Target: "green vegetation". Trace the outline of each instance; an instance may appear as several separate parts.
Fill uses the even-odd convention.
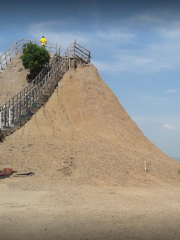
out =
[[[50,56],[49,52],[44,48],[43,47],[39,47],[37,44],[29,43],[23,49],[23,54],[21,57],[22,63],[25,68],[30,70],[30,74],[28,75],[28,79],[34,79],[37,75],[42,69],[43,65],[48,62],[49,62]]]

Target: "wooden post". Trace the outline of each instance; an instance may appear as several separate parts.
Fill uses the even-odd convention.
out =
[[[49,47],[49,52],[51,55],[51,46],[52,44],[50,42]]]
[[[6,129],[6,109],[5,107],[4,114],[4,126]]]
[[[12,107],[12,124],[14,124],[14,104]]]
[[[8,105],[7,106],[9,110],[10,108],[10,101],[8,101]],[[10,111],[8,111],[8,118],[10,118]]]
[[[3,70],[2,63],[2,53],[0,56],[0,61],[1,69],[0,70]]]
[[[30,89],[28,95],[29,93],[29,108],[31,108],[31,100],[32,102],[31,97],[32,97],[31,92],[32,94],[31,90],[31,86],[30,84]]]
[[[19,105],[19,119],[21,116],[21,99],[22,95],[21,97],[21,92],[19,93],[20,95],[19,100],[20,98]],[[17,100],[17,102],[18,102],[18,101]]]
[[[9,108],[9,127],[11,127],[11,108]]]
[[[39,96],[37,94],[38,90],[38,86],[36,86],[35,91],[35,98],[34,98],[36,103],[37,100],[37,96]]]
[[[34,108],[34,102],[35,104],[34,99],[34,88],[32,91],[32,105]]]
[[[71,44],[70,44],[69,57],[69,70],[70,68],[70,62],[71,50]]]
[[[76,42],[76,38],[74,41],[74,47],[73,51],[74,49],[73,54],[74,59],[75,57],[75,50]]]
[[[2,128],[2,124],[1,115],[1,111],[0,113],[0,129]]]
[[[58,50],[58,43],[56,43],[56,54]]]
[[[19,102],[19,118],[21,118],[21,105],[22,107],[21,103],[21,99]]]
[[[91,55],[91,51],[89,49],[89,60],[90,62]]]
[[[1,70],[3,70],[3,55],[1,55]]]
[[[18,53],[18,49],[17,42],[15,42],[15,57]]]
[[[23,91],[23,99],[24,97],[23,106],[23,110],[22,108],[23,112],[22,110],[24,116],[25,111],[26,101],[26,97],[25,88]]]
[[[16,119],[17,121],[19,107],[18,102],[18,94],[15,96],[17,96],[16,99]]]
[[[26,94],[26,113],[28,113],[28,94]]]
[[[23,38],[22,41],[22,45],[21,50],[23,53]]]
[[[7,53],[5,51],[5,66],[7,66]]]
[[[14,106],[14,96],[12,99],[12,106]]]

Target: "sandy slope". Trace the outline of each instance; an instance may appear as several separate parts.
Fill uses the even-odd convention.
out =
[[[29,70],[25,70],[22,64],[22,62],[20,58],[20,55],[17,56],[17,57],[13,59],[11,63],[9,63],[8,67],[2,72],[0,72],[0,85],[1,83],[0,92],[0,105],[2,105],[11,98],[24,88],[24,87],[28,85],[26,78],[28,71]]]
[[[118,101],[117,98],[99,76],[96,68],[91,64],[85,67],[80,67],[75,71],[69,70],[59,83],[59,85],[45,106],[38,111],[26,125],[12,135],[8,137],[4,143],[0,145],[1,161],[2,164],[11,164],[15,170],[27,170],[33,171],[37,174],[26,184],[26,179],[24,182],[24,188],[32,189],[39,184],[42,189],[56,189],[56,183],[68,183],[72,185],[86,184],[91,185],[145,186],[152,186],[170,184],[179,186],[180,180],[180,175],[178,175],[179,163],[164,154],[149,141],[131,119]],[[20,181],[14,178],[11,184]],[[145,172],[145,160],[147,165],[147,172]]]

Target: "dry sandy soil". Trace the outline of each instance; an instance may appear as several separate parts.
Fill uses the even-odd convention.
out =
[[[148,140],[122,107],[117,98],[99,76],[97,70],[93,65],[89,64],[85,67],[79,66],[74,72],[71,68],[64,76],[48,101],[31,119],[27,124],[7,138],[0,146],[0,163],[2,167],[8,165],[20,173],[24,172],[33,171],[36,175],[25,177],[14,177],[14,173],[8,178],[0,179],[0,187],[2,195],[0,199],[0,209],[1,219],[0,230],[3,240],[30,239],[113,239],[147,239],[180,239],[179,225],[180,179],[178,172],[180,164],[163,153]],[[9,89],[6,83],[9,69],[0,74],[5,93]],[[25,73],[22,68],[21,72],[22,76],[18,76],[18,86],[25,85]],[[9,97],[5,94],[0,97],[0,102],[7,101]],[[11,81],[11,88],[15,89],[16,81]],[[20,73],[14,72],[13,78]],[[145,161],[147,170],[145,173]]]
[[[179,188],[157,188],[152,189],[111,187],[99,187],[81,186],[75,187],[59,184],[57,191],[26,191],[9,188],[7,185],[2,183],[0,186],[1,193],[0,202],[0,214],[1,218],[0,231],[2,240],[16,240],[20,239],[29,240],[33,239],[46,240],[54,239],[67,240],[87,240],[104,239],[111,240],[124,240],[128,239],[137,240],[179,240],[180,236],[180,220],[179,216],[180,212],[179,204],[180,200]]]

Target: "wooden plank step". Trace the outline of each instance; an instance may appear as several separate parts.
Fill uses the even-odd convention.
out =
[[[44,91],[43,93],[47,94],[45,93],[49,94],[52,94],[54,92],[55,88],[54,86],[49,85]]]
[[[14,121],[14,129],[16,130],[20,128],[21,126],[20,121],[16,121],[15,123]]]
[[[38,99],[36,102],[37,106],[41,106],[40,107],[44,105],[47,101],[47,100],[42,99]]]
[[[50,85],[49,85],[45,88],[47,89],[44,89],[43,93],[52,93],[54,91],[54,87]]]
[[[12,131],[12,129],[8,128],[7,129],[3,129],[2,131],[4,136],[6,137],[10,135],[11,135]]]
[[[26,123],[28,122],[31,117],[31,115],[26,115],[28,114],[24,115],[23,117],[18,119],[18,122],[20,122],[20,126],[22,126]]]
[[[45,96],[49,98],[51,96],[52,92],[48,91],[50,92],[46,91],[48,92],[43,92],[43,96]]]
[[[30,120],[28,118],[24,118],[19,120],[20,122],[21,127],[22,126]]]
[[[31,107],[31,113],[34,114],[40,109],[40,105],[38,108],[38,106],[36,107]]]
[[[42,94],[39,99],[46,100],[50,99],[49,98],[47,95],[43,94]]]
[[[0,142],[2,143],[5,139],[5,137],[1,129],[0,130]]]
[[[52,91],[53,92],[55,88],[54,86],[50,84],[45,91]]]
[[[56,86],[58,83],[54,81],[52,82],[51,82],[47,89],[51,89],[50,88],[54,90]]]
[[[65,71],[60,71],[62,72],[58,73],[58,78],[62,78],[65,73]]]

